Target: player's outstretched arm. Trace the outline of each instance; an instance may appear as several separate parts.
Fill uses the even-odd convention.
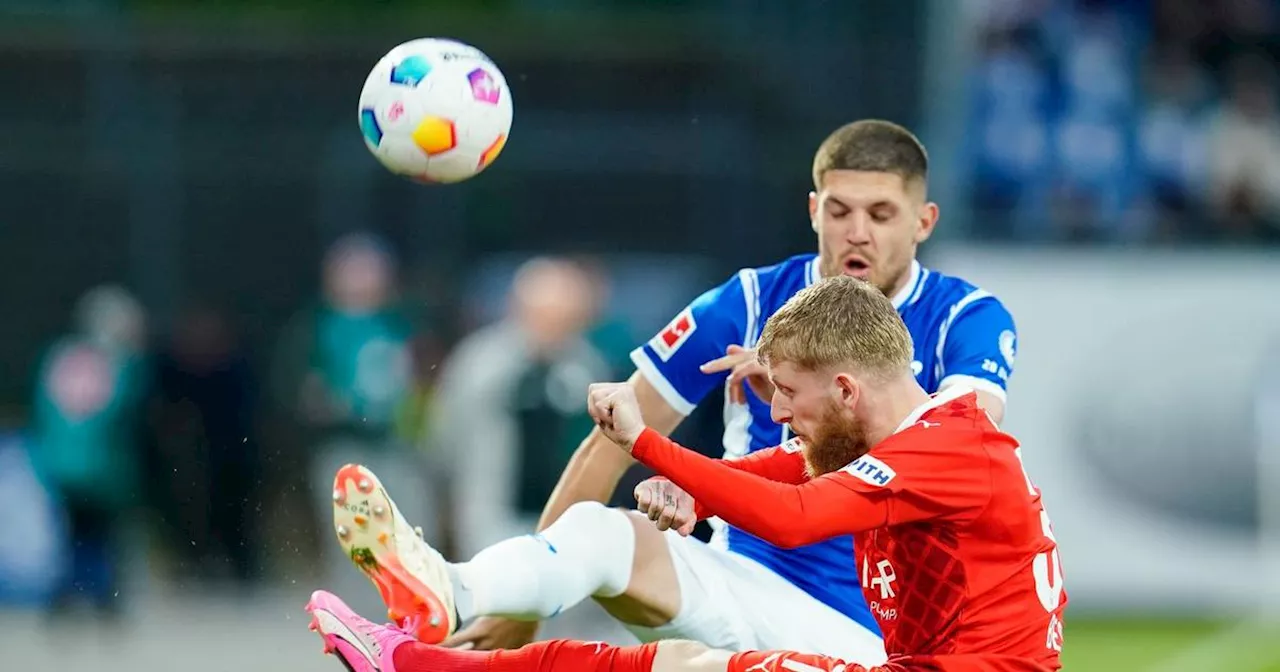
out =
[[[788,548],[806,545],[837,536],[870,530],[884,525],[888,519],[889,493],[869,494],[857,492],[840,482],[843,475],[839,472],[798,484],[779,482],[758,474],[735,468],[725,461],[713,459],[682,447],[654,431],[645,428],[629,447],[635,457],[687,491],[698,504],[702,512],[715,515],[776,546]]]
[[[661,532],[672,528],[684,536],[691,534],[697,522],[716,515],[705,507],[698,504],[688,493],[665,477],[657,476],[638,484],[634,491],[637,510],[647,515]],[[721,464],[778,482],[798,484],[808,480],[804,460],[797,443],[756,452],[741,459],[720,460]]]
[[[635,461],[626,453],[617,449],[613,442],[596,427],[583,441],[573,455],[545,507],[538,524],[538,531],[547,528],[572,504],[583,501],[608,501],[622,477]],[[663,434],[668,434],[676,428],[685,416],[669,404],[644,376],[637,372],[626,382],[634,391],[640,412],[646,425]]]

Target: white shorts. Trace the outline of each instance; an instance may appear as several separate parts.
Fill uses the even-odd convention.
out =
[[[879,636],[790,583],[764,566],[744,556],[668,531],[665,535],[680,587],[682,602],[679,614],[669,624],[656,628],[626,626],[634,635],[645,642],[666,639],[692,639],[713,647],[735,651],[762,650],[785,650],[826,655],[868,666],[883,664],[887,658]]]

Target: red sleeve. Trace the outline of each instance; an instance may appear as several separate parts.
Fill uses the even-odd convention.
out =
[[[799,443],[792,441],[779,446],[757,451],[741,458],[722,460],[725,464],[735,469],[755,474],[776,482],[795,484],[800,484],[809,480],[804,458],[799,448]]]
[[[631,450],[635,458],[669,479],[690,494],[703,510],[774,545],[785,548],[803,546],[837,536],[865,531],[883,526],[888,519],[890,489],[882,488],[879,492],[863,493],[851,489],[845,481],[855,478],[840,471],[798,484],[774,481],[758,473],[685,449],[653,430],[645,429]],[[765,452],[750,468],[772,469],[784,463],[777,449]]]
[[[771,481],[783,483],[798,484],[806,482],[808,478],[804,457],[798,450],[798,444],[792,443],[764,450],[760,450],[741,458],[719,461],[726,466],[763,477]],[[699,520],[717,515],[702,505],[701,501],[695,498],[695,512]]]

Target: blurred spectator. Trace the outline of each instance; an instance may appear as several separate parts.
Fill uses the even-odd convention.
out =
[[[1132,237],[1124,225],[1137,183],[1133,169],[1133,88],[1129,47],[1133,35],[1121,12],[1123,4],[1095,1],[1075,3],[1069,10],[1058,14],[1052,24],[1061,79],[1060,106],[1056,113],[1055,154],[1057,160],[1052,214],[1056,215],[1054,238],[1069,240],[1106,240]]]
[[[132,295],[117,286],[102,286],[85,293],[75,308],[75,330],[54,343],[40,365],[36,384],[32,456],[37,472],[65,511],[72,548],[67,578],[54,601],[57,612],[72,607],[77,597],[84,596],[100,614],[113,615],[118,612],[119,539],[127,511],[138,499],[139,479],[138,428],[141,398],[144,387],[142,352],[144,341],[144,311]]]
[[[1197,237],[1261,240],[1279,238],[1280,192],[1274,57],[1261,54],[1273,49],[1276,3],[1265,0],[1228,0],[1208,4],[1187,0],[1148,3],[1141,0],[1041,0],[1022,2],[975,0],[978,49],[973,71],[973,111],[965,169],[971,172],[970,199],[976,209],[979,236],[1044,242],[1085,240],[1119,242],[1164,241]]]
[[[588,384],[610,378],[610,367],[583,335],[595,316],[597,306],[590,280],[580,267],[560,259],[538,258],[525,263],[515,274],[510,290],[507,317],[462,339],[445,364],[434,410],[433,445],[442,452],[442,466],[451,469],[459,555],[466,558],[495,541],[531,531],[568,458],[593,425],[585,412],[585,395]]]
[[[1190,214],[1201,197],[1207,173],[1207,128],[1205,110],[1209,89],[1206,74],[1185,48],[1165,47],[1153,53],[1147,61],[1143,79],[1145,100],[1139,123],[1139,139],[1141,158],[1146,174],[1148,206],[1152,217],[1151,227],[1154,237],[1160,240],[1208,233],[1192,229]]]
[[[1249,54],[1233,61],[1230,67],[1227,96],[1212,123],[1209,139],[1210,149],[1209,198],[1213,216],[1218,219],[1225,235],[1237,239],[1275,237],[1280,227],[1280,121],[1277,117],[1276,69],[1273,62],[1265,56]]]
[[[1042,226],[1044,221],[1026,218],[1016,223],[1012,218],[1019,212],[1036,211],[1035,202],[1042,192],[1049,165],[1048,115],[1052,101],[1049,78],[1036,32],[1029,27],[1015,23],[1010,27],[1003,20],[983,34],[979,60],[974,79],[976,112],[974,121],[976,127],[968,139],[969,168],[973,177],[972,203],[982,224],[979,233],[986,236],[1006,237],[1014,234],[1016,228],[1022,236],[1040,236],[1037,232],[1024,230],[1028,225]]]
[[[319,305],[302,311],[287,332],[278,363],[280,379],[286,384],[301,426],[307,430],[311,444],[307,471],[325,566],[325,581],[368,610],[378,607],[376,595],[332,538],[332,486],[335,473],[345,463],[362,463],[374,471],[394,495],[405,517],[422,525],[429,537],[436,535],[427,503],[431,497],[419,455],[413,450],[414,432],[408,421],[413,395],[414,368],[411,351],[412,328],[395,304],[397,268],[384,242],[366,234],[351,234],[333,244],[323,262],[323,297]]]
[[[166,527],[171,548],[183,558],[198,577],[208,579],[223,576],[228,561],[233,578],[246,583],[257,575],[256,548],[252,532],[254,495],[260,471],[253,433],[253,378],[239,335],[225,314],[209,305],[194,305],[185,312],[158,357],[156,389],[153,402],[153,429],[156,502]]]
[[[635,368],[629,356],[637,341],[630,325],[611,302],[612,294],[611,279],[602,262],[590,257],[574,259],[587,277],[592,291],[592,319],[584,334],[586,339],[604,359],[610,371],[609,380],[622,380]]]

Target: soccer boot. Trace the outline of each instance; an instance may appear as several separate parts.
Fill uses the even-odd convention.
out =
[[[458,626],[452,584],[444,558],[424,541],[419,530],[415,530],[401,514],[381,483],[370,470],[360,465],[349,464],[338,470],[333,484],[334,526],[339,543],[358,568],[375,584],[388,610],[388,616],[394,623],[416,635],[423,643],[438,644],[454,632]]]
[[[309,628],[321,635],[324,642],[324,653],[336,655],[351,672],[396,672],[393,656],[395,649],[403,643],[414,641],[410,634],[396,627],[377,625],[359,616],[336,596],[324,591],[315,591],[305,608],[311,616]]]

